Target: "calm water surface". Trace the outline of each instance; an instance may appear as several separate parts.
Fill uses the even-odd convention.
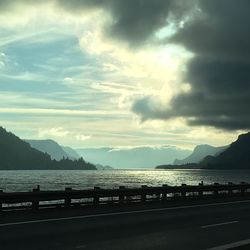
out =
[[[242,181],[250,182],[250,171],[244,170],[235,171],[229,170],[224,171],[212,170],[122,170],[88,171],[53,171],[49,170],[37,171],[25,171],[0,171],[0,190],[9,191],[28,191],[33,189],[36,185],[40,185],[42,190],[61,190],[67,187],[71,187],[75,189],[82,189],[93,188],[95,185],[103,188],[116,188],[120,186],[133,187],[138,187],[142,185],[155,186],[159,186],[163,184],[174,185],[179,185],[183,183],[196,185],[202,180],[204,184],[208,184],[216,182],[223,183],[231,182],[238,183]]]

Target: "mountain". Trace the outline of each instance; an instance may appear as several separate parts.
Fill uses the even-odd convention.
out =
[[[123,148],[111,148],[107,147],[101,148],[88,148],[76,149],[79,155],[80,155],[85,159],[95,164],[101,163],[103,165],[107,165],[113,168],[152,168],[152,166],[158,165],[166,163],[171,163],[177,158],[183,158],[188,156],[192,152],[189,150],[181,149],[176,147],[168,146],[155,147],[143,146],[145,147]]]
[[[68,159],[64,159],[59,161],[53,160],[51,159],[50,155],[49,155],[31,147],[30,144],[22,140],[18,137],[11,133],[6,131],[4,128],[0,127],[0,170],[21,170],[25,169],[30,170],[38,170],[51,169],[55,170],[60,169],[66,170],[77,169],[82,170],[93,169],[93,170],[97,168],[92,164],[85,162],[82,158],[78,160],[73,161]]]
[[[176,159],[174,162],[174,165],[180,165],[194,163],[198,163],[202,161],[205,157],[209,155],[214,156],[219,154],[224,151],[228,148],[228,146],[218,147],[216,147],[208,145],[200,145],[196,146],[191,154],[187,157],[181,160]]]
[[[42,152],[47,153],[51,156],[51,158],[56,160],[60,160],[68,158],[73,160],[77,159],[81,158],[80,157],[72,148],[64,146],[59,145],[56,141],[49,139],[47,140],[24,140],[27,142],[34,148]]]
[[[66,152],[66,153],[69,157],[71,159],[79,159],[80,157],[80,156],[75,150],[68,146],[61,146],[64,152]]]
[[[237,140],[230,145],[225,151],[216,156],[209,156],[204,159],[199,165],[203,168],[222,169],[250,169],[250,131],[249,133],[243,134],[239,136]]]
[[[67,158],[73,160],[79,159],[81,157],[75,150],[70,147],[66,146],[62,146],[57,143],[57,142],[50,139],[48,140],[24,140],[27,142],[34,148],[42,152],[46,153],[50,155],[52,159],[58,160],[67,159]],[[97,170],[106,170],[113,169],[109,166],[104,166],[100,164],[95,164]]]
[[[210,155],[205,157],[200,163],[196,163],[177,165],[170,165],[166,164],[157,166],[156,169],[172,169],[176,168],[187,169],[221,169],[219,170],[228,169],[250,169],[250,131],[249,133],[243,134],[238,137],[238,139],[229,146],[222,152],[217,155],[213,156]]]
[[[27,142],[31,145],[31,147],[36,149],[42,152],[46,153],[50,155],[52,159],[59,160],[63,159],[64,158],[69,158],[68,154],[66,153],[58,143],[52,140],[24,140]]]

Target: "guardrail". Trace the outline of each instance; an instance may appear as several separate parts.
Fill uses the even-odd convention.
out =
[[[95,206],[112,203],[117,204],[124,204],[136,202],[162,201],[166,201],[178,199],[197,198],[217,197],[224,196],[229,197],[237,195],[250,195],[250,184],[243,182],[239,184],[228,183],[222,185],[218,183],[214,183],[213,185],[204,185],[203,182],[196,186],[183,184],[180,186],[173,186],[163,185],[159,187],[149,187],[144,185],[139,188],[126,188],[121,186],[117,189],[102,189],[96,186],[94,189],[82,190],[74,190],[71,188],[65,188],[65,190],[59,191],[41,191],[39,186],[32,191],[34,192],[4,192],[0,190],[0,211],[15,209],[31,209],[38,210],[39,208],[52,207],[68,207],[90,205]]]

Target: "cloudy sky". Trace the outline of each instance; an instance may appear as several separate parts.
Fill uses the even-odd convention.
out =
[[[250,34],[248,25],[250,20],[250,0],[244,0],[113,0],[0,0],[0,124],[23,138],[54,139],[63,144],[77,147],[122,146],[131,147],[143,145],[174,145],[191,149],[195,144],[208,143],[214,145],[224,145],[235,139],[238,134],[248,130],[250,126]]]

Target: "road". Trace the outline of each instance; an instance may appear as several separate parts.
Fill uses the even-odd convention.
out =
[[[41,249],[46,250],[82,249],[97,250],[132,250],[183,249],[187,250],[204,249],[229,249],[229,246],[234,246],[245,244],[250,244],[250,200],[243,200],[218,203],[212,203],[192,204],[187,206],[173,205],[167,207],[161,206],[151,206],[139,208],[137,207],[109,209],[96,211],[70,210],[69,211],[26,213],[5,213],[0,216],[0,250],[28,250],[37,250]],[[238,249],[250,249],[246,247]],[[230,244],[228,247],[222,245]]]

